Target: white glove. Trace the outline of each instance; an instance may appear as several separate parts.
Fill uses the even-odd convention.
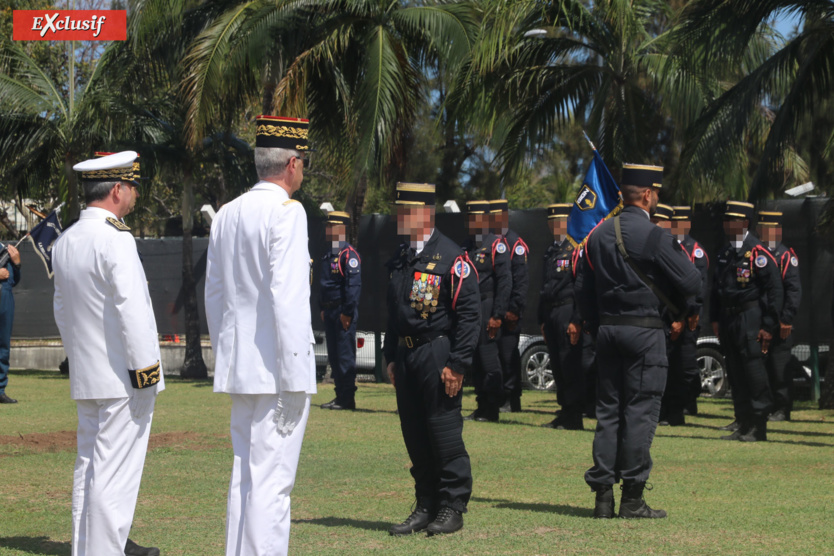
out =
[[[157,386],[156,385],[142,389],[134,389],[132,395],[129,399],[129,406],[131,417],[135,420],[140,420],[146,418],[153,411],[155,399],[157,392]]]
[[[279,394],[273,419],[277,426],[277,431],[283,435],[289,435],[299,423],[303,415],[308,400],[310,395],[305,392],[287,392]]]

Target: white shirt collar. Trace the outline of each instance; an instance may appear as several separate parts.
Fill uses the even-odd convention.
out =
[[[259,181],[253,186],[251,190],[265,190],[277,192],[280,195],[285,199],[289,199],[289,195],[286,190],[282,187],[272,182],[264,181]]]
[[[111,217],[117,220],[120,220],[115,214],[108,210],[100,207],[87,207],[79,214],[79,219],[106,219],[107,217]]]
[[[736,249],[740,249],[741,248],[744,241],[748,235],[749,231],[745,231],[741,239],[742,240],[735,239],[739,236],[737,236],[731,240],[730,241],[731,245]]]

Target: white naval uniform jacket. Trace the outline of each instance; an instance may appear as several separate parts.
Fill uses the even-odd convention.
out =
[[[55,318],[71,368],[70,376],[71,396],[74,400],[132,397],[134,391],[128,371],[147,368],[160,362],[158,334],[145,274],[133,235],[108,223],[107,218],[117,219],[113,213],[97,207],[89,207],[82,211],[78,221],[61,234],[52,249],[55,289],[53,306]],[[157,393],[165,388],[160,366],[160,381],[157,385]]]
[[[214,391],[233,394],[279,394],[284,391],[316,393],[314,342],[311,323],[310,296],[310,264],[306,214],[301,204],[289,199],[287,192],[276,184],[261,181],[249,191],[221,208],[212,223],[208,250],[205,286],[205,303],[208,326],[215,359]]]

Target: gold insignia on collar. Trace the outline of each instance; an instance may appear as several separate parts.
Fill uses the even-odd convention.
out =
[[[752,254],[752,252],[750,251],[746,251],[744,255],[745,258],[749,258]]]
[[[130,227],[120,221],[116,219],[111,217],[107,217],[106,220],[108,223],[120,231],[130,231]]]

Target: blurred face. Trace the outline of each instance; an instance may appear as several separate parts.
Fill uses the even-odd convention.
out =
[[[346,226],[343,224],[327,224],[325,229],[325,233],[327,241],[346,241]]]
[[[671,224],[671,231],[673,235],[687,235],[691,228],[691,222],[687,220],[673,220]]]
[[[502,211],[498,213],[494,213],[490,214],[490,223],[492,231],[497,234],[503,234],[504,230],[508,228],[509,222],[509,217],[508,212]]]
[[[486,233],[490,231],[490,214],[467,214],[467,228],[470,235],[474,235]]]
[[[779,243],[782,239],[782,228],[778,226],[758,226],[757,230],[760,240],[766,242],[775,242]]]
[[[413,239],[419,239],[430,234],[434,226],[433,217],[434,207],[428,206],[402,205],[397,205],[397,226],[398,234],[402,236],[407,236]]]
[[[567,234],[567,218],[549,218],[548,221],[548,226],[554,238],[555,239],[559,239]]]
[[[742,236],[749,226],[749,222],[747,219],[729,218],[725,218],[723,222],[723,228],[726,235],[731,237],[736,236]]]
[[[303,179],[303,171],[305,164],[305,157],[309,157],[309,154],[298,157],[292,157],[287,166],[286,183],[291,187],[290,195],[299,190]]]
[[[651,215],[655,214],[657,206],[659,202],[659,189],[652,187],[648,188],[650,192],[649,210],[649,214]]]

